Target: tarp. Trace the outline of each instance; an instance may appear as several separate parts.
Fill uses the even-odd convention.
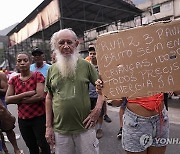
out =
[[[28,38],[34,34],[46,28],[59,20],[60,15],[59,8],[58,0],[53,0],[40,12],[29,22],[21,29],[16,33],[13,33],[10,37],[10,41],[11,45],[13,45],[21,42]]]

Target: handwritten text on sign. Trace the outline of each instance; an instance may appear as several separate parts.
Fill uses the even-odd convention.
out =
[[[146,96],[158,92],[165,92],[169,91],[180,90],[180,21],[175,21],[170,23],[160,23],[144,27],[136,28],[116,33],[109,34],[102,36],[98,37],[96,46],[97,48],[97,57],[98,61],[99,71],[102,77],[104,83],[104,87],[103,92],[109,99],[114,99],[119,98],[123,96],[135,97],[140,96]]]

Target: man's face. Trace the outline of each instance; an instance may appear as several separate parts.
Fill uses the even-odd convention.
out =
[[[39,63],[43,62],[44,58],[44,55],[41,53],[37,53],[33,54],[32,58],[33,56],[33,60],[35,63]]]
[[[78,44],[78,41],[76,40],[75,39],[71,33],[69,32],[63,32],[59,34],[59,42],[58,40],[59,51],[64,57],[68,57],[72,55],[74,52]]]
[[[89,55],[91,61],[92,60],[96,58],[96,52],[92,50],[93,51],[89,51]]]

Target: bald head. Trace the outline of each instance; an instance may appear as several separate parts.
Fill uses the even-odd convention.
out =
[[[54,33],[51,38],[51,46],[52,50],[57,50],[59,47],[60,40],[71,40],[71,41],[76,43],[76,48],[78,44],[79,44],[77,36],[75,32],[70,29],[63,29],[61,30],[60,30]]]

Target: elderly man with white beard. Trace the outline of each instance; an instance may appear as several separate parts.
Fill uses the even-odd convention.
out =
[[[79,44],[77,36],[72,30],[68,29],[63,29],[53,34],[51,41],[51,46],[53,50],[55,50],[57,62],[50,67],[47,74],[45,86],[45,91],[47,92],[46,101],[46,138],[49,144],[55,144],[55,154],[99,154],[99,145],[94,127],[99,116],[102,107],[103,101],[103,96],[99,93],[97,103],[94,109],[91,112],[91,107],[89,95],[89,83],[95,84],[95,83],[98,78],[98,74],[94,66],[79,56],[78,45]]]

